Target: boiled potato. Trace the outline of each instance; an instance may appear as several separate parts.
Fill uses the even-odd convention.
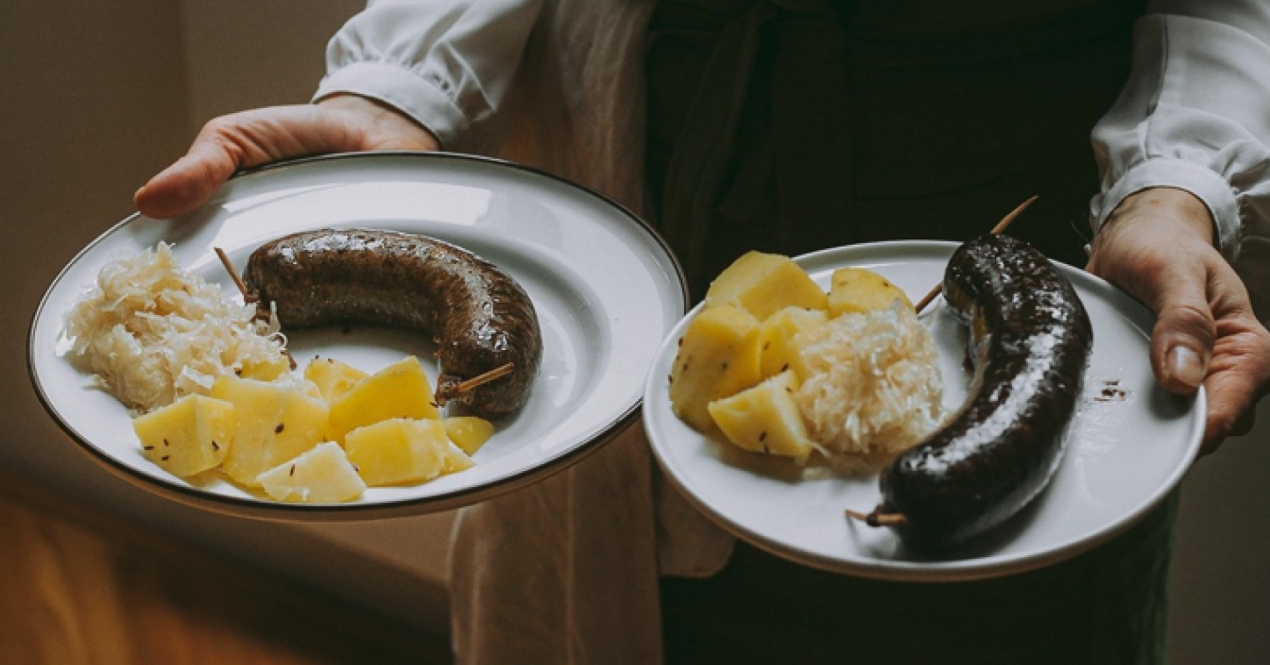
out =
[[[271,498],[280,501],[318,503],[331,503],[348,501],[360,497],[366,489],[366,485],[350,462],[343,449],[336,442],[323,442],[293,459],[259,474],[256,481]]]
[[[889,308],[895,300],[900,300],[908,309],[913,309],[913,305],[904,292],[878,273],[866,269],[849,267],[835,270],[832,275],[830,290],[828,296],[828,307],[831,318],[846,313],[861,313]]]
[[[492,422],[475,416],[457,416],[448,418],[443,421],[448,438],[466,454],[471,455],[475,454],[494,433],[495,428]]]
[[[806,337],[805,332],[813,330],[827,322],[828,318],[826,311],[796,307],[787,307],[770,316],[762,322],[759,333],[760,359],[760,374],[764,378],[773,376],[787,370],[792,370],[800,379],[808,375],[806,366],[802,358],[802,340]]]
[[[449,440],[443,421],[430,419],[420,420],[394,418],[352,430],[347,435],[345,445],[349,459],[357,467],[360,477],[370,486],[384,486],[427,481],[444,474],[472,467],[469,458]]]
[[[313,388],[303,383],[274,383],[221,375],[213,385],[211,396],[233,404],[234,427],[233,444],[222,463],[223,470],[234,480],[252,487],[260,486],[256,477],[264,471],[296,457],[323,441],[327,426],[328,410],[326,402],[312,394]]]
[[[441,475],[447,475],[471,468],[475,466],[474,460],[464,451],[451,441],[444,452],[444,462]]]
[[[288,357],[278,353],[273,359],[260,363],[246,362],[237,373],[239,377],[264,381],[272,381],[289,373],[290,369],[290,361]]]
[[[180,477],[188,477],[218,466],[227,455],[234,436],[234,407],[230,402],[199,395],[189,395],[170,405],[133,419],[133,427],[140,440],[145,456],[163,469]]]
[[[754,385],[760,380],[758,335],[760,322],[748,311],[733,305],[719,305],[702,309],[692,320],[681,339],[670,375],[669,396],[674,414],[699,431],[705,432],[713,430],[713,422],[708,413],[708,403]]]
[[[798,463],[804,463],[814,449],[794,396],[799,383],[792,371],[785,371],[733,396],[711,402],[708,408],[711,417],[729,441],[744,450],[793,458]]]
[[[743,308],[761,321],[777,311],[790,306],[814,309],[827,309],[827,296],[824,290],[814,282],[806,272],[787,256],[751,251],[742,256],[727,268],[711,283],[705,298],[706,308],[728,304]]]
[[[369,374],[346,363],[330,358],[319,358],[312,359],[305,368],[304,377],[315,385],[322,396],[328,403],[341,396],[362,380],[368,378]]]
[[[342,443],[346,434],[356,428],[393,418],[426,419],[440,418],[440,413],[434,402],[434,394],[421,364],[415,356],[408,356],[401,360],[360,381],[330,403],[328,438]]]

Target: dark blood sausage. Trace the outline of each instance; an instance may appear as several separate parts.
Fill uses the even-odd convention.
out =
[[[1094,336],[1086,311],[1070,282],[1039,252],[1025,242],[1005,236],[988,235],[963,244],[952,256],[946,269],[942,291],[949,306],[970,329],[970,355],[975,371],[966,404],[944,427],[921,444],[900,455],[880,476],[882,502],[867,519],[872,524],[890,524],[909,548],[921,552],[938,552],[957,547],[1005,522],[1035,498],[1047,485],[1061,461],[1068,426],[1076,409]]]
[[[524,404],[541,362],[542,341],[536,312],[527,294],[515,280],[475,254],[436,239],[408,233],[360,229],[341,230],[325,229],[286,236],[259,247],[250,257],[243,280],[262,303],[274,303],[283,329],[346,323],[358,323],[414,329],[434,339],[441,373],[436,394],[439,403],[457,402],[465,413],[493,419],[512,413]],[[511,373],[473,388],[461,391],[458,384],[511,363]]]

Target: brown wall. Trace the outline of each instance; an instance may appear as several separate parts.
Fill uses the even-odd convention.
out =
[[[64,264],[95,237],[132,212],[131,194],[151,175],[182,154],[206,115],[264,103],[305,102],[323,68],[322,47],[328,37],[361,2],[180,2],[173,0],[57,0],[57,2],[0,2],[0,225],[0,268],[10,315],[0,318],[0,471],[25,476],[60,494],[226,556],[326,587],[439,634],[446,630],[444,590],[438,586],[439,570],[426,577],[402,562],[413,554],[415,564],[437,567],[445,552],[402,546],[391,524],[297,528],[222,517],[161,500],[102,471],[65,437],[39,405],[27,376],[26,331],[43,292]],[[369,557],[367,551],[377,541],[396,544],[401,552]],[[248,52],[265,53],[270,43],[286,47],[273,64]],[[198,85],[189,85],[188,71],[196,71]],[[429,537],[428,543],[444,543],[444,538]],[[432,560],[418,559],[427,550]]]
[[[32,314],[44,290],[64,264],[99,233],[131,212],[131,195],[147,175],[179,154],[186,138],[188,118],[178,7],[172,2],[145,0],[119,3],[78,0],[53,3],[5,3],[0,12],[0,140],[0,216],[5,240],[0,268],[10,315],[0,318],[0,375],[4,398],[0,403],[0,465],[52,479],[52,474],[97,489],[108,484],[63,439],[39,406],[27,380],[25,338]]]

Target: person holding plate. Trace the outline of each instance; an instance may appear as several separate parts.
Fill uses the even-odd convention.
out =
[[[846,0],[488,0],[373,3],[331,39],[327,73],[310,105],[257,109],[212,120],[184,156],[137,191],[137,208],[155,218],[193,210],[238,169],[300,155],[363,150],[445,150],[496,155],[550,171],[607,195],[649,219],[682,260],[695,298],[721,269],[748,249],[789,254],[886,238],[974,238],[1030,194],[1041,198],[1010,231],[1058,260],[1081,265],[1119,286],[1157,314],[1149,355],[1160,385],[1184,397],[1204,385],[1208,398],[1205,451],[1250,428],[1256,402],[1270,387],[1270,335],[1255,314],[1270,315],[1270,37],[1270,12],[1259,2],[1085,0],[961,3]],[[911,584],[865,580],[806,569],[735,541],[686,504],[654,469],[642,433],[635,426],[604,450],[545,482],[461,511],[451,547],[454,648],[460,662],[682,663],[719,662],[1162,663],[1167,578],[1176,495],[1118,538],[1088,553],[1037,571],[980,582]],[[1087,219],[1094,234],[1087,256],[1077,219]]]

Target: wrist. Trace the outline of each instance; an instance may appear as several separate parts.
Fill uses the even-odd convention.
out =
[[[1216,247],[1215,221],[1205,203],[1200,199],[1186,190],[1168,187],[1153,187],[1138,191],[1124,198],[1108,218],[1102,229],[1103,233],[1116,226],[1131,225],[1130,219],[1155,226],[1165,225],[1199,239],[1209,246]]]
[[[440,150],[440,141],[432,131],[396,108],[379,100],[350,93],[336,93],[323,98],[315,103],[319,107],[332,111],[356,114],[371,123],[393,133],[410,134],[414,140],[419,142],[428,150]]]

